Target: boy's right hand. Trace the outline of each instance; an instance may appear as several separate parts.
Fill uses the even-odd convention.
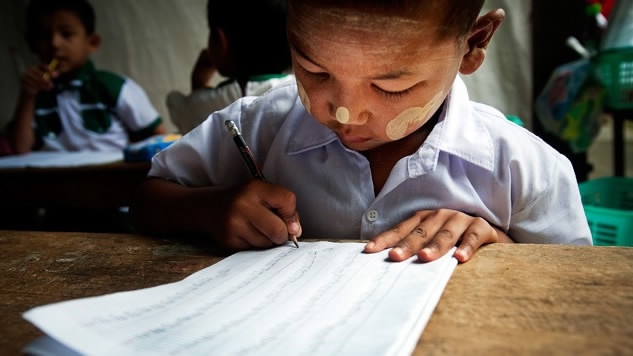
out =
[[[219,221],[223,221],[222,226],[215,226],[220,229],[211,233],[221,245],[233,249],[242,250],[252,248],[266,248],[286,243],[292,235],[299,237],[302,231],[296,206],[296,199],[295,194],[284,187],[254,179],[243,185],[227,190],[223,200],[226,199],[225,205],[214,202],[216,206],[221,207],[216,213],[223,215]]]
[[[45,91],[53,89],[53,78],[57,78],[58,74],[56,70],[52,70],[45,64],[40,64],[30,67],[24,74],[22,78],[22,92],[30,96],[34,96],[43,90]]]
[[[210,81],[213,76],[217,70],[214,59],[211,53],[208,49],[203,49],[200,53],[196,61],[192,70],[191,77],[191,82],[192,90],[210,87]]]

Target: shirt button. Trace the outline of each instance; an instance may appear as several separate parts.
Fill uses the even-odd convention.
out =
[[[366,215],[368,220],[372,222],[376,221],[377,220],[379,215],[377,210],[369,210]]]

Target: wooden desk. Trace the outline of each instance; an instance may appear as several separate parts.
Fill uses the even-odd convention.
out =
[[[481,249],[470,262],[458,266],[417,346],[415,354],[433,355],[582,354],[633,354],[633,248],[556,246],[552,245],[514,245],[496,244]],[[213,252],[202,250],[189,245],[135,235],[83,233],[52,233],[0,231],[0,350],[9,354],[19,354],[22,347],[43,333],[21,318],[21,313],[35,306],[69,299],[153,286],[178,280],[220,260]]]
[[[112,163],[63,168],[10,168],[0,169],[0,195],[4,206],[29,207],[63,207],[86,208],[115,208],[129,205],[134,192],[145,177],[150,167],[150,162],[130,163],[121,161]]]

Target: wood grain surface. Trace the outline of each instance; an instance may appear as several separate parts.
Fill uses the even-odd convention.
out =
[[[503,355],[512,354],[559,355],[633,354],[633,248],[495,244],[480,249],[472,260],[457,267],[415,350],[415,355]],[[0,231],[0,349],[2,354],[19,355],[24,346],[42,334],[37,328],[22,319],[21,314],[32,307],[70,299],[149,287],[179,280],[222,259],[222,254],[214,250],[162,239],[130,234]]]

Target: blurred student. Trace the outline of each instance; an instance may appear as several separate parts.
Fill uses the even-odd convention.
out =
[[[72,151],[89,150],[94,151],[121,150],[131,141],[138,141],[154,135],[166,133],[161,118],[142,88],[131,79],[111,72],[96,69],[90,57],[100,47],[101,37],[95,31],[95,15],[91,4],[85,0],[31,0],[26,11],[26,38],[31,49],[39,58],[41,63],[29,68],[23,76],[20,93],[14,116],[9,128],[10,140],[15,153],[24,153],[33,150]]]
[[[576,244],[592,244],[592,240],[575,176],[569,160],[526,129],[507,120],[497,109],[471,101],[461,76],[475,72],[483,63],[490,40],[505,16],[500,8],[479,16],[484,0],[289,0],[288,33],[296,82],[273,88],[260,97],[246,97],[211,115],[203,124],[154,157],[148,179],[144,182],[130,211],[139,229],[156,234],[195,234],[232,250],[267,248],[286,243],[290,237],[352,239],[370,240],[364,248],[368,254],[388,249],[392,261],[402,261],[414,256],[425,262],[436,259],[457,246],[454,256],[461,262],[468,261],[482,245],[501,242]],[[253,179],[224,124],[229,119],[240,129],[268,181]]]
[[[286,33],[286,17],[287,9],[286,0],[209,0],[207,6],[207,18],[209,29],[208,47],[201,51],[191,73],[191,93],[187,95],[175,90],[168,94],[166,103],[171,119],[181,134],[185,134],[206,119],[212,112],[222,109],[241,97],[253,95],[257,96],[290,78],[291,64],[290,53]],[[212,78],[218,74],[227,79],[215,87],[209,85]]]

